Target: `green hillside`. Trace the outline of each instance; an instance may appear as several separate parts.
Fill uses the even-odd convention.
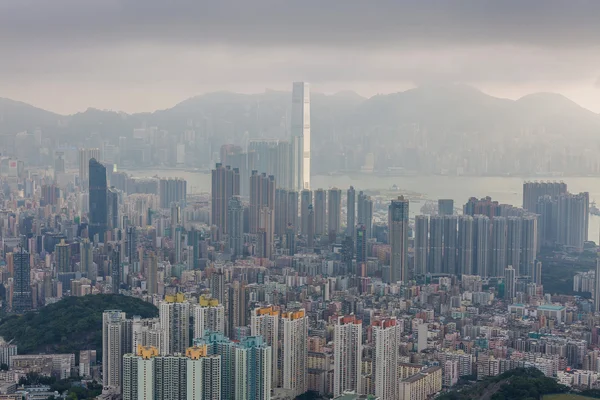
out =
[[[480,382],[472,386],[467,387],[461,390],[450,391],[436,398],[438,400],[465,400],[469,399],[490,400],[541,400],[545,395],[555,393],[565,393],[569,388],[560,384],[555,379],[547,377],[540,371],[534,368],[519,368],[508,371],[498,376],[487,378]]]
[[[145,318],[158,316],[158,309],[153,305],[136,298],[127,296],[110,294],[101,294],[78,297],[67,297],[56,303],[44,307],[34,312],[30,312],[20,316],[11,316],[4,318],[0,321],[0,335],[6,340],[18,344],[18,354],[51,353],[77,353],[81,350],[96,349],[100,358],[102,347],[102,314],[104,310],[115,309],[124,311],[128,316],[139,315]]]

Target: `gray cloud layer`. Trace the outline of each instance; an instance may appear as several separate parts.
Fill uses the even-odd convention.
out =
[[[275,44],[283,45],[334,46],[444,45],[455,44],[512,44],[550,47],[565,46],[586,47],[600,43],[600,2],[592,0],[478,0],[468,1],[446,0],[379,0],[375,1],[355,0],[169,0],[110,0],[100,1],[62,0],[4,0],[0,5],[0,35],[16,42],[35,39],[44,43],[56,40],[83,45],[128,41],[177,43],[267,46]]]
[[[0,96],[13,97],[65,112],[84,108],[89,105],[134,110],[166,107],[186,96],[218,89],[256,91],[267,87],[286,88],[291,80],[305,79],[324,90],[357,89],[365,94],[397,90],[409,85],[438,80],[471,83],[508,96],[516,96],[531,90],[563,91],[589,107],[599,110],[597,84],[600,68],[600,1],[516,0],[414,0],[210,0],[0,0],[0,83]]]

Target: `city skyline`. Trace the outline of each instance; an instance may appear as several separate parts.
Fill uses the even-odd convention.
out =
[[[379,2],[348,0],[285,2],[270,0],[166,3],[154,0],[0,2],[0,74],[6,82],[0,89],[0,395],[4,400],[41,399],[158,400],[467,400],[481,397],[518,400],[600,393],[600,207],[600,29],[600,3],[545,0],[488,2],[383,0]]]

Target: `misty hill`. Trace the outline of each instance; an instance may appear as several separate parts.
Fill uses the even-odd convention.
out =
[[[379,95],[366,99],[352,92],[342,92],[332,95],[312,93],[312,117],[313,129],[346,128],[358,127],[368,130],[378,127],[397,127],[404,124],[421,124],[431,131],[441,130],[452,131],[495,130],[509,132],[518,129],[533,129],[541,127],[566,134],[588,135],[600,132],[600,115],[585,109],[561,95],[550,93],[539,93],[525,96],[517,101],[493,97],[467,85],[427,85],[394,94]],[[144,123],[167,130],[188,128],[189,118],[197,125],[207,120],[212,124],[228,125],[234,131],[243,130],[264,135],[276,127],[287,128],[291,98],[290,92],[270,91],[252,95],[227,92],[216,92],[194,97],[183,101],[171,108],[154,112],[129,115],[122,113],[92,109],[69,116],[62,116],[19,102],[0,98],[0,133],[9,134],[38,127],[68,133],[75,131],[88,134],[97,131],[110,130],[113,135],[126,136],[130,134],[129,129]]]
[[[33,106],[25,103],[4,98],[0,98],[0,134],[12,134],[37,127],[55,127],[60,123],[62,116]]]
[[[585,143],[600,132],[600,115],[583,108],[561,95],[550,93],[531,94],[515,101],[490,96],[470,86],[460,84],[428,85],[397,93],[364,98],[352,92],[342,92],[332,95],[312,93],[311,115],[314,173],[361,167],[367,153],[375,154],[376,169],[391,166],[409,166],[417,170],[438,171],[441,166],[427,167],[428,160],[455,157],[449,165],[460,164],[462,160],[481,151],[500,148],[504,154],[518,150],[520,163],[526,162],[531,150],[539,146],[551,146],[553,152],[577,142]],[[247,138],[286,138],[288,133],[291,98],[290,92],[268,90],[259,94],[242,94],[227,92],[210,93],[184,100],[171,108],[150,113],[128,114],[91,109],[74,115],[61,116],[21,103],[0,99],[0,134],[11,134],[40,127],[49,140],[68,142],[76,146],[86,145],[83,139],[95,134],[103,141],[117,142],[119,136],[131,137],[133,128],[152,125],[175,135],[193,129],[200,141],[192,149],[210,149],[203,155],[193,155],[206,158],[223,143],[244,143]],[[414,149],[427,147],[427,154],[418,156]],[[496,165],[511,165],[515,161],[499,159]]]

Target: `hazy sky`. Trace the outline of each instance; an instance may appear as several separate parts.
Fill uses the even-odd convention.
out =
[[[460,82],[472,84],[491,94],[513,98],[536,91],[561,92],[589,109],[600,112],[600,0],[482,0],[464,1],[442,0],[126,0],[0,0],[0,96],[28,102],[40,107],[63,113],[81,111],[89,106],[134,112],[167,108],[188,97],[216,90],[260,92],[266,88],[290,90],[293,80],[308,80],[316,91],[354,90],[366,96],[403,90],[423,82]]]

